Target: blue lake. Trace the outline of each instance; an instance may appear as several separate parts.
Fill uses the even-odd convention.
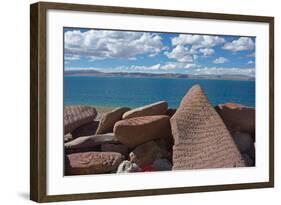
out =
[[[255,81],[218,80],[202,80],[178,78],[157,78],[153,77],[149,78],[145,77],[106,77],[84,76],[64,76],[64,105],[74,105],[78,104],[91,105],[106,107],[112,107],[123,106],[136,107],[164,100],[168,102],[170,107],[176,108],[180,103],[181,99],[194,84],[199,84],[204,90],[209,99],[213,105],[229,102],[233,102],[253,107],[255,107]]]

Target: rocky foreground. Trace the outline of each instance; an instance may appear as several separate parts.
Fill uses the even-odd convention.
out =
[[[86,106],[64,106],[64,125],[65,175],[72,175],[141,172],[198,169],[255,166],[255,109],[232,103],[223,104],[213,107],[208,100],[202,89],[199,85],[194,85],[183,98],[178,109],[168,109],[168,102],[162,101],[134,109],[123,107],[118,108],[103,114],[98,113],[94,107]]]

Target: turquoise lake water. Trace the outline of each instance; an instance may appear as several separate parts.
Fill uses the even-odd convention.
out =
[[[78,104],[91,105],[106,107],[113,107],[122,106],[137,107],[163,100],[167,101],[170,107],[176,108],[180,103],[181,99],[194,84],[199,84],[204,90],[209,99],[213,105],[229,102],[233,102],[253,107],[255,107],[255,81],[214,80],[202,80],[178,78],[153,78],[125,77],[106,77],[84,76],[64,76],[64,105],[74,105]]]

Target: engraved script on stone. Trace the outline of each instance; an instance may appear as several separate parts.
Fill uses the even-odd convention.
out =
[[[212,168],[239,167],[246,166],[240,153],[235,144],[222,120],[208,100],[203,91],[199,85],[195,85],[188,92],[181,102],[180,106],[170,121],[173,135],[175,143],[173,147],[173,170],[182,170],[193,169]]]

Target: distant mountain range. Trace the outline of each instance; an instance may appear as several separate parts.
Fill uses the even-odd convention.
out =
[[[103,72],[95,70],[68,70],[64,71],[64,74],[68,76],[93,76],[108,77],[112,77],[116,76],[121,77],[153,77],[174,78],[178,78],[197,79],[201,79],[220,80],[243,80],[254,81],[255,79],[256,78],[244,75],[192,75],[188,74],[172,73],[151,73],[131,72]]]

